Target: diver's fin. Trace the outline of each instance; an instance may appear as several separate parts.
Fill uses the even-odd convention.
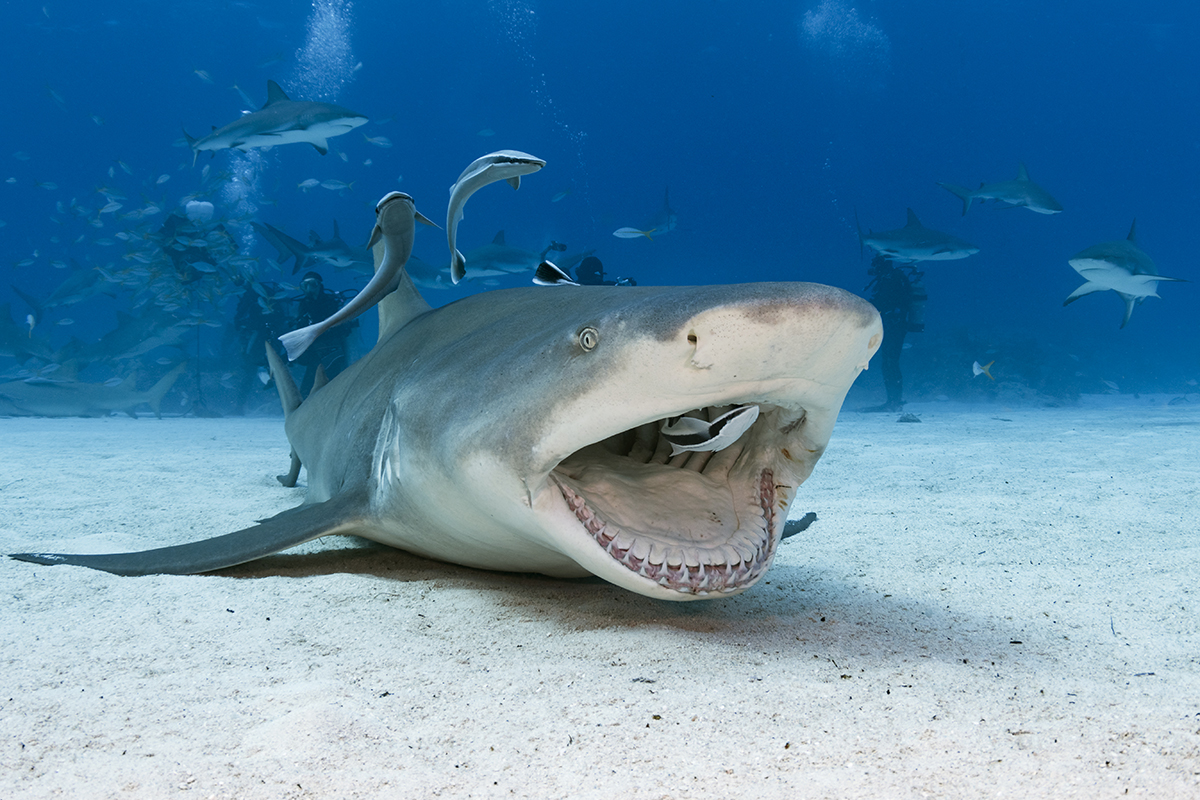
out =
[[[287,510],[246,529],[198,542],[140,552],[92,555],[45,553],[13,553],[10,558],[45,565],[68,565],[81,566],[125,576],[160,574],[195,574],[224,568],[261,558],[326,535],[352,532],[367,519],[369,504],[365,492],[356,492],[337,496],[325,502]]]

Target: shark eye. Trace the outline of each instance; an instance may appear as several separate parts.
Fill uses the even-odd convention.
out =
[[[599,341],[599,334],[598,330],[589,326],[581,329],[577,336],[579,345],[585,352],[590,351],[596,347]]]

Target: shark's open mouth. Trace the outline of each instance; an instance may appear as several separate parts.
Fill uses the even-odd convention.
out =
[[[772,562],[795,487],[808,473],[788,450],[807,446],[803,434],[804,413],[763,405],[758,421],[736,441],[718,452],[685,452],[670,457],[671,447],[660,434],[665,419],[637,427],[571,454],[550,475],[572,512],[598,546],[627,570],[668,589],[695,595],[738,592],[755,583]],[[691,414],[712,421],[731,407],[725,406],[702,409]]]

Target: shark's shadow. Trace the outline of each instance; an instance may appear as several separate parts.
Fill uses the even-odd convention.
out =
[[[336,574],[368,576],[402,584],[424,583],[463,589],[490,599],[494,606],[524,618],[533,617],[565,634],[610,631],[616,635],[650,633],[701,640],[707,645],[768,649],[786,657],[811,659],[817,651],[840,663],[869,656],[872,661],[911,663],[930,659],[952,665],[995,663],[1019,658],[1029,669],[1053,668],[1039,662],[1056,660],[1047,654],[1048,643],[1030,641],[1030,632],[993,614],[950,610],[920,596],[894,597],[849,583],[843,575],[811,565],[775,564],[769,578],[747,593],[703,602],[678,603],[639,596],[595,577],[559,579],[538,574],[493,572],[435,561],[354,537],[326,537],[315,552],[279,554],[207,574],[244,580],[268,578],[306,578]]]

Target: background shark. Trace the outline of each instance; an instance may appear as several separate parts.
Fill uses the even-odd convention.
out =
[[[163,397],[187,366],[182,362],[157,381],[148,391],[136,390],[136,374],[131,374],[123,380],[96,384],[67,379],[36,378],[0,383],[0,416],[91,417],[106,416],[117,410],[136,418],[136,408],[147,404],[157,417],[161,417],[160,406]]]
[[[1160,276],[1152,259],[1136,245],[1136,218],[1126,239],[1102,243],[1086,248],[1067,262],[1087,281],[1063,301],[1064,307],[1085,295],[1112,289],[1121,297],[1125,304],[1125,311],[1120,327],[1124,329],[1130,318],[1135,304],[1139,304],[1147,297],[1159,297],[1156,291],[1158,281],[1180,281],[1184,279]]]
[[[1030,180],[1026,167],[1022,162],[1019,166],[1017,177],[1013,180],[987,184],[981,183],[979,189],[971,190],[954,184],[938,182],[938,185],[946,189],[964,201],[962,213],[965,217],[973,199],[991,199],[1017,207],[1023,207],[1040,214],[1056,214],[1063,210],[1062,206],[1046,191]]]
[[[875,233],[869,230],[865,233],[858,225],[860,245],[865,245],[888,257],[900,262],[937,261],[962,259],[979,252],[979,248],[952,235],[924,227],[910,207],[907,211],[907,223],[903,228]]]
[[[260,110],[247,114],[201,138],[196,139],[183,132],[194,153],[234,148],[244,150],[293,143],[309,143],[322,155],[328,151],[328,139],[348,132],[368,122],[368,117],[334,104],[291,100],[275,81],[267,80],[268,100]]]
[[[267,223],[251,222],[252,227],[277,250],[277,261],[282,265],[289,259],[294,259],[292,274],[325,266],[332,266],[340,270],[353,269],[368,275],[373,274],[371,255],[369,249],[350,246],[340,236],[338,221],[333,220],[333,236],[329,239],[323,239],[314,231],[310,231],[310,244],[306,245],[288,235],[279,229]]]

